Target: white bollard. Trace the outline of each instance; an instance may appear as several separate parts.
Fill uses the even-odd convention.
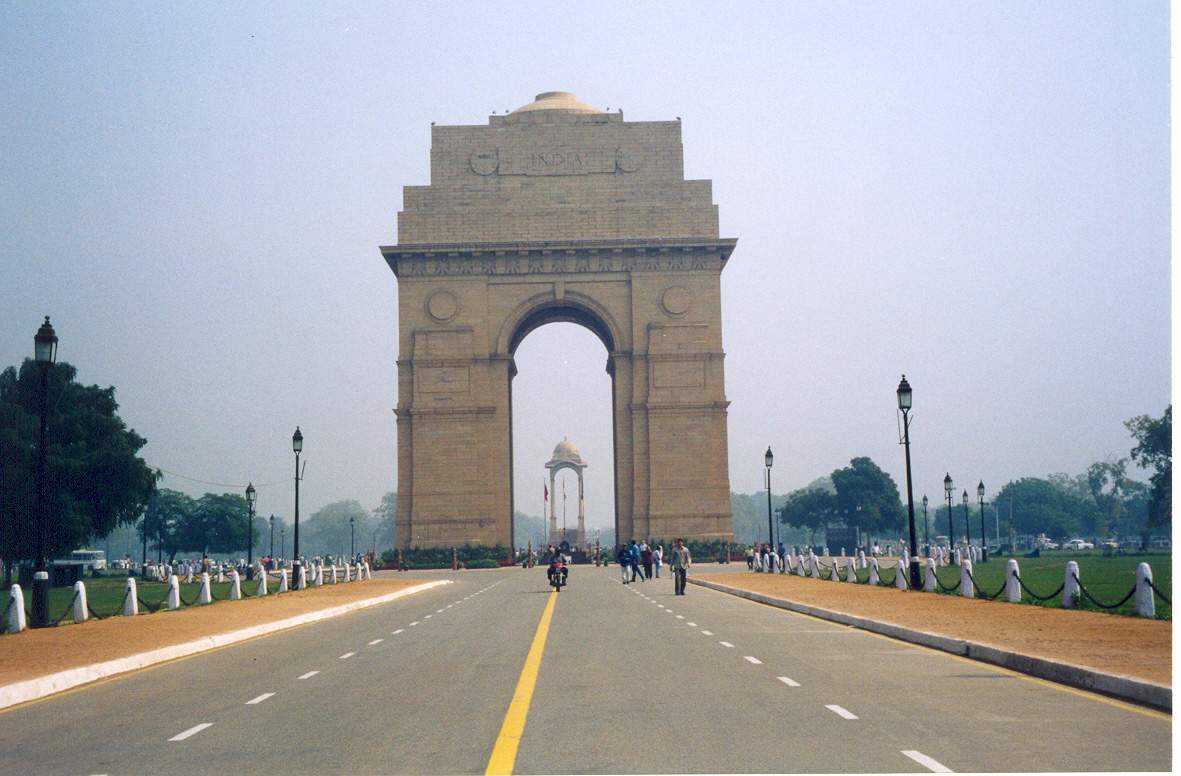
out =
[[[335,564],[331,565],[331,573],[330,582],[334,585],[338,583],[338,575],[337,568]]]
[[[372,579],[372,574],[371,565],[366,561],[364,565],[365,573],[365,580],[368,581]]]
[[[136,616],[138,612],[137,587],[135,577],[128,577],[125,589],[122,614],[125,616]]]
[[[846,557],[846,582],[856,583],[857,579],[856,574],[856,560],[852,557]]]
[[[226,580],[223,569],[219,564],[216,581],[219,583],[225,583]]]
[[[257,579],[256,596],[265,596],[269,594],[268,585],[268,575],[264,572],[258,575]]]
[[[841,550],[841,556],[844,557],[846,553],[845,551],[845,547],[842,547]]]
[[[865,553],[863,550],[859,550],[857,560],[859,569],[865,569],[867,566],[867,562]]]
[[[193,568],[192,564],[186,564],[186,576],[185,583],[190,585],[193,581]]]
[[[974,598],[974,586],[970,574],[972,570],[972,563],[970,558],[964,558],[961,562],[960,568],[961,570],[961,593],[963,597]]]
[[[907,577],[908,573],[908,566],[901,557],[897,562],[895,581],[895,586],[902,591],[908,589],[908,581]]]
[[[1081,579],[1078,565],[1076,561],[1067,561],[1066,568],[1064,574],[1064,582],[1062,604],[1062,608],[1075,608],[1078,604],[1080,596],[1079,584],[1075,579]]]
[[[964,559],[961,550],[958,548],[956,548],[953,553],[952,557],[954,564],[958,567],[962,567],[962,563]]]
[[[1006,572],[1006,580],[1005,587],[1007,600],[1012,603],[1019,603],[1021,600],[1021,590],[1019,578],[1020,573],[1018,563],[1016,559],[1009,559],[1007,563]]]
[[[27,629],[26,615],[22,590],[19,584],[13,584],[10,591],[8,610],[8,616],[7,631],[10,633],[17,633]]]
[[[74,585],[75,594],[73,602],[73,620],[76,624],[87,620],[89,615],[87,603],[87,597],[85,585],[83,581],[79,580]]]
[[[307,584],[306,565],[301,564],[299,568],[299,574],[293,579],[294,586],[296,590],[302,590],[307,588]]]
[[[208,573],[203,572],[201,575],[201,585],[198,602],[201,604],[208,604],[212,602],[210,583],[210,578]]]
[[[280,569],[279,580],[278,593],[284,593],[289,591],[289,578],[287,569]]]
[[[818,558],[814,553],[810,551],[809,558],[809,575],[815,578],[819,577],[819,565]]]
[[[323,585],[323,568],[321,564],[317,564],[314,569],[312,585],[318,587]]]
[[[879,563],[875,555],[869,558],[869,579],[868,583],[872,586],[878,586],[880,583],[879,568]]]
[[[937,592],[937,587],[936,583],[937,579],[937,563],[935,558],[929,557],[926,560],[926,575],[924,581],[924,591],[929,592]]]
[[[1142,562],[1136,568],[1136,591],[1134,597],[1137,615],[1142,617],[1155,618],[1155,605],[1154,594],[1150,585],[1153,581],[1152,571],[1148,563]]]
[[[166,607],[170,610],[177,610],[180,606],[179,581],[177,575],[173,574],[168,577],[168,589]]]
[[[231,570],[229,575],[230,583],[229,594],[228,596],[229,600],[241,600],[242,596],[240,582],[240,578],[237,570]]]

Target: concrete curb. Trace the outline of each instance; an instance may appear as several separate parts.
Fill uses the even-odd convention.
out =
[[[1004,650],[993,646],[931,633],[774,597],[697,578],[690,578],[690,583],[768,605],[812,616],[988,663],[1047,680],[1119,698],[1171,712],[1171,687],[1130,677],[1105,673],[1084,667]]]
[[[451,584],[451,580],[435,580],[381,595],[227,633],[202,637],[196,640],[87,666],[70,669],[0,687],[0,709],[42,698],[88,683],[209,650],[353,612],[361,609],[386,603],[402,597],[443,585]]]

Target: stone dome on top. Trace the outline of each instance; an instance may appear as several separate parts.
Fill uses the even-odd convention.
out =
[[[578,113],[588,113],[603,114],[603,110],[580,102],[572,92],[550,91],[538,94],[533,102],[520,107],[513,111],[512,114],[518,114],[536,111],[560,111]]]
[[[582,462],[581,456],[577,448],[565,438],[555,447],[553,454],[553,460],[558,461],[570,461],[578,463]]]

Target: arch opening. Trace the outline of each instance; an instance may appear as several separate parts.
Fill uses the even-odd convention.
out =
[[[512,357],[509,384],[509,459],[514,543],[547,546],[556,527],[563,537],[573,537],[580,526],[579,513],[585,503],[585,522],[581,545],[574,549],[592,552],[597,539],[605,547],[617,534],[618,519],[614,375],[590,367],[614,341],[609,329],[600,321],[592,327],[593,315],[575,306],[551,305],[522,316],[510,339]],[[554,444],[575,442],[587,464],[581,474],[558,460]]]

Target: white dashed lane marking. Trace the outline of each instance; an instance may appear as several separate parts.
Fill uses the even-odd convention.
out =
[[[433,617],[433,614],[429,614],[425,615],[424,619],[429,619]]]
[[[901,754],[919,763],[933,772],[940,773],[953,773],[954,771],[928,756],[916,750],[902,750]]]
[[[393,631],[392,630],[391,635],[396,635],[401,633],[404,632],[404,628],[400,628]]]
[[[719,643],[723,646],[729,648],[733,648],[734,646],[733,644],[727,641],[720,641]]]
[[[704,635],[710,636],[715,635],[710,631],[706,630],[702,630],[701,633]]]
[[[368,646],[373,646],[378,644],[384,641],[384,639],[380,638],[378,638],[368,642]]]
[[[858,717],[839,705],[831,704],[825,707],[843,718],[849,720],[857,720]]]
[[[750,663],[756,665],[761,665],[762,661],[755,657],[751,656],[744,656],[744,659]]]
[[[303,680],[310,678],[318,674],[320,672],[317,670],[312,670],[298,677],[298,679]]]
[[[683,615],[678,614],[676,617],[678,619],[685,619]]]
[[[246,705],[256,705],[262,702],[275,695],[275,693],[271,692],[262,694],[246,702]]]
[[[697,624],[692,622],[688,622],[687,625],[690,627],[697,627]]]
[[[347,652],[343,654],[337,659],[347,659],[355,655],[357,653],[353,652]]]
[[[798,687],[801,685],[799,683],[786,676],[778,676],[777,679],[784,684],[789,687]]]
[[[435,614],[436,613],[442,613],[446,610],[441,608],[441,609],[436,610]]]
[[[182,741],[212,726],[213,723],[200,723],[168,739],[170,741]]]
[[[417,626],[419,623],[419,621],[414,621],[409,624],[410,627]]]

